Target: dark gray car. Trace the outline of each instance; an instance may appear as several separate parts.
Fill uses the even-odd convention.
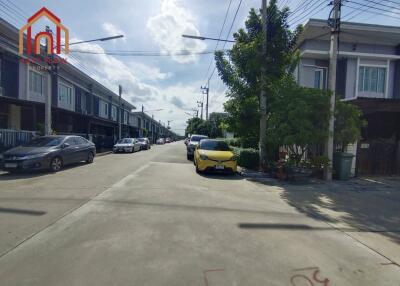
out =
[[[80,136],[42,136],[34,139],[28,143],[18,147],[6,151],[3,155],[3,169],[11,172],[21,170],[31,170],[48,169],[54,172],[59,171],[63,166],[74,163],[85,161],[88,163],[92,163],[96,152],[95,145],[91,142]]]

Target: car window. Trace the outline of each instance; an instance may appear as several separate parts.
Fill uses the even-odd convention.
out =
[[[193,141],[197,142],[203,139],[209,138],[206,136],[192,136],[190,140]]]
[[[204,150],[223,151],[230,151],[230,149],[227,143],[223,141],[204,140],[203,139],[200,143],[199,148]]]
[[[63,139],[62,137],[41,137],[34,139],[27,143],[22,146],[29,147],[47,147],[56,146],[60,145]]]
[[[78,145],[77,142],[74,137],[70,137],[66,139],[64,143],[66,143],[70,145],[68,146],[73,146]]]
[[[84,145],[88,144],[87,140],[83,139],[85,138],[80,137],[76,137],[74,138],[76,143],[80,145]]]
[[[132,143],[133,139],[129,138],[122,138],[124,139],[120,139],[117,143],[118,144],[127,144]]]

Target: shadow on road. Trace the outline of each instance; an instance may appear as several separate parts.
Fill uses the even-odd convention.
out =
[[[243,180],[244,178],[238,174],[233,173],[233,174],[226,173],[228,174],[222,173],[205,172],[197,174],[200,176],[208,179],[219,180]]]
[[[39,170],[27,171],[23,170],[25,171],[18,171],[10,173],[11,172],[6,172],[0,173],[0,181],[6,181],[22,179],[27,179],[39,177],[51,174],[57,174],[47,170]],[[83,162],[79,163],[77,163],[65,166],[57,173],[61,173],[64,171],[74,168],[87,165],[87,163]]]
[[[350,231],[354,229],[361,232],[376,232],[386,236],[396,243],[400,244],[400,179],[389,180],[385,179],[379,181],[366,179],[354,179],[347,181],[335,181],[331,183],[319,182],[312,182],[300,184],[294,184],[282,183],[276,180],[262,181],[258,181],[259,183],[270,186],[274,186],[279,185],[282,189],[281,198],[300,212],[314,219],[330,223],[343,223],[348,226],[336,227],[343,231]],[[258,225],[272,228],[277,226]]]
[[[7,213],[23,215],[27,215],[40,216],[45,214],[48,212],[42,211],[33,210],[25,209],[8,208],[4,208],[0,207],[0,213]]]

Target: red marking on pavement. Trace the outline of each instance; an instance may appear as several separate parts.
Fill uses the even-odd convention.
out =
[[[204,270],[203,272],[204,282],[206,286],[210,286],[209,285],[207,277],[207,273],[210,272],[220,272],[225,270],[223,269],[212,269],[210,270]]]
[[[304,268],[295,269],[292,271],[301,271],[308,272],[308,275],[302,274],[297,274],[292,276],[290,280],[292,286],[296,286],[295,280],[297,280],[298,283],[300,279],[304,282],[308,282],[309,285],[314,286],[316,282],[316,284],[325,286],[329,286],[329,284],[330,280],[326,278],[324,279],[323,279],[319,277],[318,278],[320,271],[318,267],[308,267]]]

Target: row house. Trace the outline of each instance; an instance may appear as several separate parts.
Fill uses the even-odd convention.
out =
[[[368,124],[362,131],[362,137],[360,141],[348,147],[348,152],[352,152],[356,157],[353,167],[353,173],[360,175],[391,175],[400,173],[400,27],[342,22],[339,37],[336,90],[337,98],[347,101],[360,107]],[[298,40],[298,47],[300,51],[300,60],[295,71],[295,77],[299,85],[315,88],[327,89],[329,72],[330,28],[325,20],[310,19],[306,24],[303,31]]]
[[[141,126],[141,117],[132,111],[136,108],[124,99],[120,100],[119,96],[71,64],[67,63],[59,64],[55,73],[50,71],[49,66],[43,66],[45,63],[38,63],[25,60],[18,53],[18,30],[13,26],[0,18],[0,130],[42,131],[44,127],[44,107],[46,100],[51,100],[52,128],[57,134],[82,134],[91,139],[101,147],[110,147],[118,137],[119,131],[118,119],[121,114],[122,137],[137,137],[143,134],[142,130],[147,129],[155,138],[159,135],[156,130],[157,121],[147,119],[143,121],[151,126]]]

